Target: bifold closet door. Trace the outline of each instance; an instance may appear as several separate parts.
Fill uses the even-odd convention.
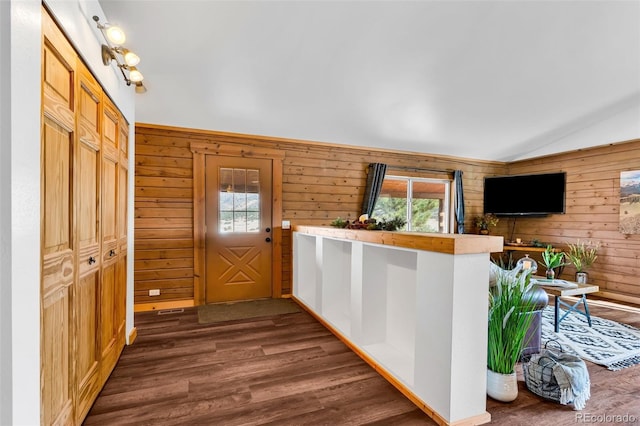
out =
[[[115,316],[116,350],[119,353],[123,348],[125,343],[126,325],[126,304],[127,246],[127,232],[128,222],[127,218],[128,198],[128,158],[127,154],[128,146],[128,137],[129,129],[127,123],[120,117],[119,126],[119,138],[118,142],[119,148],[118,189],[118,204],[117,208],[118,212],[117,222],[118,232],[118,254],[115,295]]]
[[[43,8],[42,32],[43,36],[42,51],[42,86],[41,171],[41,277],[41,424],[72,424],[74,420],[73,388],[72,377],[73,372],[72,351],[73,286],[77,276],[76,265],[74,198],[74,165],[76,153],[75,138],[75,79],[76,53]]]
[[[116,363],[120,350],[117,339],[118,324],[117,315],[117,300],[119,296],[117,290],[118,273],[117,269],[118,259],[118,167],[119,154],[118,147],[118,137],[119,113],[107,98],[103,96],[102,149],[102,175],[101,209],[102,227],[102,266],[100,300],[101,368],[101,382],[105,382]]]
[[[100,159],[101,87],[81,62],[78,65],[78,113],[77,117],[78,129],[77,187],[78,191],[77,204],[78,263],[79,277],[74,299],[75,319],[75,346],[76,368],[75,381],[76,403],[76,417],[78,424],[84,419],[101,388],[100,377],[100,340],[98,335],[99,311],[100,270],[102,263],[100,256]]]

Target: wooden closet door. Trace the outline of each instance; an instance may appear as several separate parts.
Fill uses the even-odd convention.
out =
[[[100,130],[101,118],[101,89],[97,82],[83,64],[78,62],[78,110],[77,119],[78,129],[77,188],[78,192],[77,203],[78,264],[79,276],[74,298],[75,318],[75,346],[76,368],[75,380],[76,402],[76,419],[79,424],[85,417],[100,390],[100,341],[98,337],[100,267],[102,263],[100,256]]]
[[[122,117],[120,117],[119,124],[119,153],[118,186],[118,215],[117,219],[118,235],[118,259],[116,279],[115,298],[115,317],[117,350],[118,352],[124,347],[126,330],[126,289],[127,241],[127,234],[128,220],[127,216],[128,200],[127,192],[128,186],[128,141],[129,127]]]
[[[43,38],[42,63],[42,101],[43,111],[41,137],[41,261],[42,280],[41,292],[41,424],[73,424],[72,343],[72,307],[73,285],[76,278],[75,261],[77,252],[75,247],[74,184],[73,166],[76,153],[74,144],[75,132],[75,78],[76,56],[74,50],[43,8],[42,30]]]
[[[116,302],[116,286],[118,250],[118,230],[117,226],[118,206],[118,112],[108,99],[103,97],[102,170],[101,214],[102,222],[102,265],[100,300],[101,370],[101,382],[105,382],[116,363],[119,353],[116,339],[117,335]]]

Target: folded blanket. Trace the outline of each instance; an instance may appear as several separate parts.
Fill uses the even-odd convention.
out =
[[[525,377],[525,383],[528,389],[539,396],[559,402],[564,405],[572,403],[575,410],[582,410],[590,396],[590,381],[586,364],[577,356],[562,352],[544,348],[539,354],[534,354],[528,362],[522,363]]]
[[[582,359],[574,355],[562,352],[547,351],[545,355],[554,360],[553,373],[560,389],[560,403],[565,405],[573,402],[574,410],[582,410],[585,406],[587,401],[590,397],[590,379],[586,365]]]

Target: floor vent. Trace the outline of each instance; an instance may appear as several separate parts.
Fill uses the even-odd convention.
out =
[[[164,310],[158,311],[158,315],[163,315],[172,314],[183,313],[184,311],[183,307],[178,309],[174,309]]]

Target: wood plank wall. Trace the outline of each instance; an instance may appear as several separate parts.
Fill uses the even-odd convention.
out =
[[[545,218],[516,219],[514,237],[519,237],[526,241],[536,239],[562,247],[577,240],[600,241],[603,245],[596,262],[589,271],[590,281],[600,286],[606,296],[617,299],[640,303],[640,235],[625,235],[618,232],[620,184],[620,171],[640,170],[640,139],[628,142],[514,162],[508,165],[508,174],[538,173],[564,171],[567,175],[566,215],[550,215]],[[513,218],[502,224],[498,231],[509,237],[513,223]],[[567,267],[561,278],[573,279],[575,269]],[[544,197],[544,188],[536,188],[536,197]]]
[[[359,217],[365,186],[367,164],[381,161],[392,167],[447,170],[459,169],[464,172],[465,207],[467,213],[466,228],[472,231],[471,217],[481,212],[484,175],[506,174],[506,165],[502,163],[343,146],[329,144],[186,129],[179,129],[161,126],[136,124],[135,255],[135,304],[167,303],[193,300],[193,205],[192,154],[189,148],[191,141],[234,143],[249,147],[256,146],[282,150],[286,154],[283,173],[283,219],[290,220],[292,224],[327,225],[337,217],[352,219]],[[291,233],[285,230],[283,234],[283,293],[291,292]],[[148,289],[161,289],[161,296],[148,296]]]

